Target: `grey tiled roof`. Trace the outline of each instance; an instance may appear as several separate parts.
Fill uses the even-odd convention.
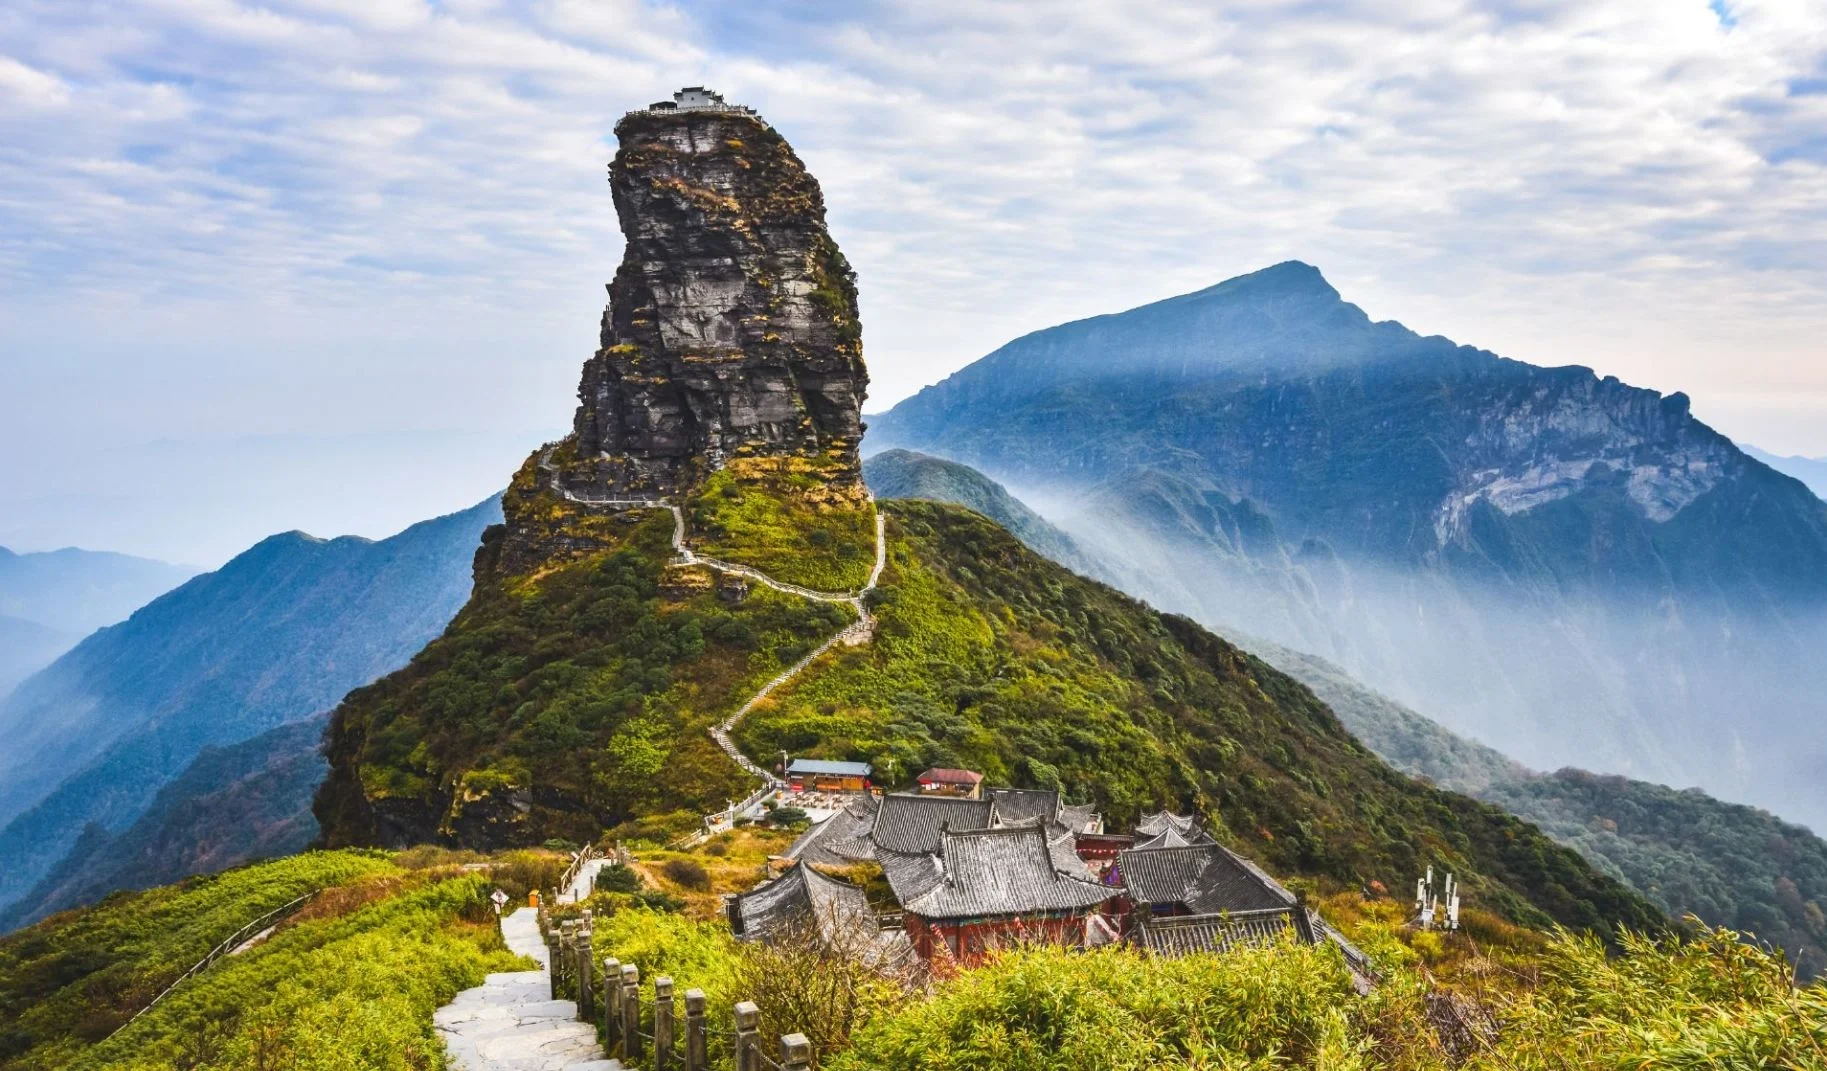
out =
[[[1261,870],[1216,843],[1176,848],[1135,848],[1120,852],[1117,866],[1130,898],[1140,905],[1180,905],[1194,914],[1247,911],[1291,907],[1299,901]]]
[[[1037,818],[1045,822],[1053,822],[1061,808],[1059,793],[1053,790],[1038,789],[991,788],[988,794],[996,806],[996,816],[1005,823],[1012,824]]]
[[[1196,817],[1178,815],[1163,811],[1143,817],[1136,825],[1136,834],[1139,841],[1154,837],[1171,829],[1191,844],[1208,843],[1213,840]]]
[[[1082,804],[1080,805],[1062,805],[1059,809],[1057,821],[1075,834],[1086,832],[1097,817],[1093,804]]]
[[[1060,874],[1056,868],[1045,829],[1038,824],[943,834],[939,853],[943,861],[943,880],[925,893],[903,902],[904,909],[928,919],[1027,914],[1089,908],[1113,898],[1115,890],[1090,881]]]
[[[1271,943],[1294,928],[1293,908],[1279,908],[1259,911],[1192,915],[1141,920],[1136,931],[1138,943],[1154,953],[1173,956],[1204,952],[1225,952],[1240,946]]]
[[[1152,836],[1138,841],[1133,845],[1134,849],[1182,848],[1192,846],[1193,842],[1183,835],[1179,829],[1169,826]]]
[[[881,931],[862,889],[822,874],[808,864],[799,864],[778,877],[736,897],[734,914],[741,940],[767,943],[792,937],[797,934],[814,934],[823,946],[875,965],[895,965],[912,957],[912,949],[904,930]]]
[[[876,847],[884,851],[927,855],[939,849],[942,830],[981,830],[990,825],[994,805],[991,800],[973,800],[951,797],[898,794],[890,794],[881,798],[870,835]]]
[[[822,874],[804,864],[794,866],[782,875],[736,897],[736,911],[742,939],[766,941],[784,934],[796,927],[816,925],[821,936],[829,940],[846,929],[873,929],[873,914],[861,889]]]
[[[819,865],[838,866],[874,859],[876,854],[869,835],[879,804],[872,795],[864,794],[832,816],[813,826],[798,838],[785,854],[790,858]]]
[[[883,850],[878,853],[878,860],[897,902],[904,905],[933,889],[943,880],[944,870],[937,853],[898,853]]]

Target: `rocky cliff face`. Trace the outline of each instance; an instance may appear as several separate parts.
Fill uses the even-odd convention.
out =
[[[861,478],[856,449],[862,433],[860,411],[866,388],[853,273],[826,229],[821,189],[781,136],[753,115],[732,110],[630,113],[616,128],[622,145],[611,167],[610,183],[627,246],[603,321],[600,350],[584,367],[575,422],[575,450],[564,479],[571,488],[613,494],[673,494],[738,457],[796,457],[822,463],[829,481],[855,483]]]

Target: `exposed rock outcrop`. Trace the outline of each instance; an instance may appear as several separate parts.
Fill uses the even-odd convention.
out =
[[[566,486],[600,495],[672,494],[738,456],[783,456],[815,459],[827,467],[827,480],[854,483],[860,479],[861,405],[866,389],[853,273],[827,231],[821,189],[782,137],[754,115],[734,109],[631,112],[616,128],[621,147],[610,169],[610,184],[628,246],[610,290],[599,351],[584,367],[575,422],[576,449],[564,475]]]

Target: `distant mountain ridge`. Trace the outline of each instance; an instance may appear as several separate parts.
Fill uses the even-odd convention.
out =
[[[117,553],[85,550],[73,547],[47,552],[18,553],[0,546],[0,615],[32,621],[58,631],[80,635],[123,620],[140,606],[197,574],[195,569]]]
[[[1827,499],[1827,457],[1815,458],[1800,456],[1779,456],[1750,445],[1740,444],[1747,454],[1770,467],[1803,482],[1818,498]]]
[[[253,860],[292,854],[305,849],[318,832],[309,801],[328,768],[319,750],[328,715],[318,715],[278,726],[251,739],[225,747],[207,747],[174,779],[160,790],[144,814],[126,829],[114,834],[98,823],[90,822],[68,854],[32,889],[0,914],[0,933],[24,926],[66,908],[91,903],[116,890],[147,888],[221,870]]]
[[[1048,516],[1091,554],[1159,586],[1130,589],[1159,605],[1326,656],[1369,684],[1541,769],[1579,762],[1654,780],[1696,783],[1827,828],[1827,746],[1814,730],[1827,710],[1827,665],[1813,654],[1827,645],[1827,504],[1691,416],[1686,398],[1635,388],[1576,366],[1541,368],[1365,316],[1307,264],[1286,263],[1179,298],[1027,334],[871,420],[870,446],[940,453],[978,468],[1028,499],[1069,505]]]
[[[0,699],[30,674],[48,665],[93,630],[123,620],[140,606],[193,576],[197,570],[133,556],[74,548],[21,554],[0,546]]]
[[[1086,576],[1104,580],[1100,565],[1085,553],[1072,538],[1008,493],[1006,489],[973,469],[937,457],[906,450],[889,450],[867,456],[863,463],[864,479],[877,498],[919,498],[965,506],[993,519],[1034,550]]]
[[[214,572],[196,578],[138,611],[129,620],[94,634],[0,703],[0,731],[10,743],[0,759],[0,854],[10,863],[0,874],[0,908],[14,901],[51,872],[92,823],[113,834],[132,824],[204,748],[232,746],[287,722],[328,711],[349,690],[401,665],[442,630],[470,590],[470,563],[484,528],[501,517],[498,496],[462,512],[420,523],[388,539],[321,539],[294,532],[268,538]]]

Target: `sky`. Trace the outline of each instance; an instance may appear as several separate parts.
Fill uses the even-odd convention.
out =
[[[10,0],[0,8],[0,544],[27,551],[77,543],[211,567],[273,530],[377,536],[490,495],[536,444],[564,433],[621,245],[604,175],[620,113],[700,82],[759,109],[792,143],[824,186],[833,232],[858,272],[875,411],[1025,332],[1189,291],[1286,259],[1307,260],[1368,313],[1540,364],[1583,364],[1643,386],[1690,393],[1697,414],[1731,436],[1782,454],[1827,455],[1827,0],[1600,0],[1197,2],[642,3],[637,0]]]

